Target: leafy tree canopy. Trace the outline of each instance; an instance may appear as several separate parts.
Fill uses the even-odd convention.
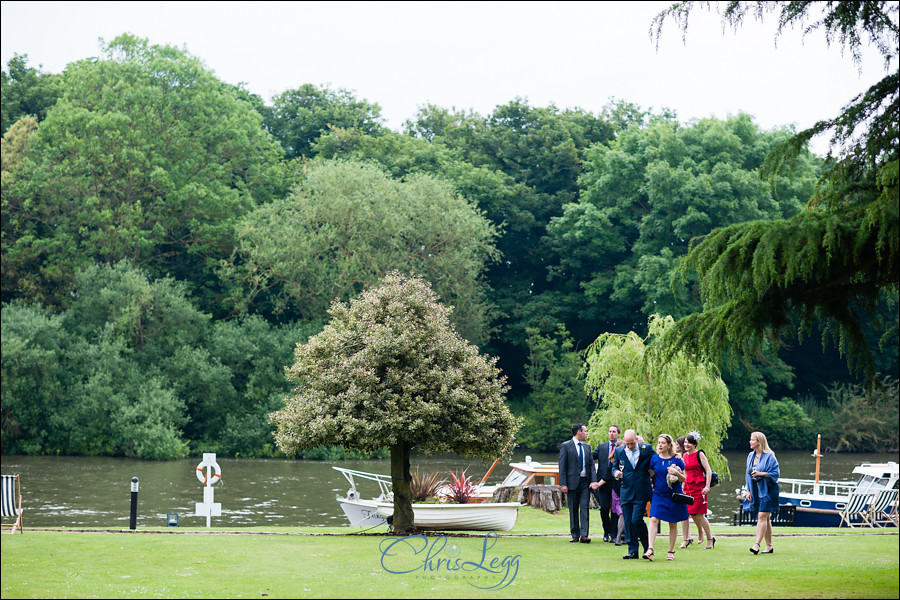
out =
[[[573,341],[563,325],[559,324],[557,330],[551,335],[543,335],[535,328],[528,328],[528,361],[525,366],[525,382],[531,392],[514,405],[514,411],[522,416],[523,424],[517,439],[517,444],[538,451],[552,452],[558,449],[560,442],[571,436],[571,424],[587,421],[594,404],[585,391],[582,353],[575,350]]]
[[[0,72],[2,95],[0,103],[0,133],[6,133],[10,126],[22,117],[28,115],[33,116],[39,121],[44,119],[48,110],[54,105],[61,92],[60,76],[41,72],[39,68],[29,67],[27,55],[14,54],[7,64],[7,68]]]
[[[68,66],[63,76],[63,94],[28,142],[26,155],[3,180],[3,299],[28,298],[54,305],[65,303],[76,271],[96,261],[110,263],[126,258],[157,275],[169,275],[192,284],[194,293],[209,300],[221,293],[212,271],[216,263],[231,253],[235,219],[278,193],[281,179],[280,152],[276,141],[262,129],[261,116],[230,87],[219,82],[197,59],[174,47],[151,46],[147,41],[125,34],[103,47],[104,58],[83,60]]]
[[[559,260],[549,268],[550,276],[567,295],[568,318],[590,323],[596,330],[619,331],[642,328],[648,315],[660,310],[677,317],[700,309],[699,299],[689,286],[671,287],[672,275],[693,239],[725,225],[752,220],[779,218],[796,214],[813,194],[817,161],[808,153],[798,160],[795,178],[780,177],[776,185],[768,185],[757,176],[767,153],[789,136],[786,130],[761,131],[749,115],[741,114],[724,120],[704,119],[684,125],[672,118],[654,116],[646,127],[629,127],[610,144],[597,144],[588,150],[580,182],[584,189],[578,202],[565,205],[561,216],[550,220],[547,243]],[[590,310],[584,311],[582,295],[590,299]]]
[[[805,212],[788,219],[749,222],[718,229],[694,245],[682,265],[683,274],[696,269],[702,280],[703,311],[682,319],[659,350],[670,356],[683,349],[695,355],[717,355],[725,351],[749,361],[767,342],[798,332],[801,338],[818,325],[823,333],[823,343],[833,342],[846,357],[851,368],[862,370],[871,382],[875,376],[872,349],[864,337],[864,314],[887,336],[898,334],[897,318],[884,319],[881,307],[896,305],[900,283],[900,192],[898,72],[891,67],[898,57],[898,3],[871,0],[867,2],[726,2],[722,8],[723,24],[738,27],[749,14],[758,18],[777,12],[780,33],[787,27],[801,27],[805,34],[822,29],[829,43],[838,43],[857,60],[862,43],[871,43],[883,54],[888,74],[879,82],[850,101],[841,114],[794,135],[768,157],[768,173],[787,172],[813,136],[830,132],[832,146],[816,191]],[[654,19],[655,36],[659,37],[664,21],[672,17],[686,32],[688,16],[698,3],[684,2],[673,5]]]
[[[302,168],[302,181],[288,197],[260,207],[246,217],[239,228],[239,258],[231,272],[233,277],[246,277],[250,299],[266,289],[276,300],[276,311],[289,306],[306,319],[321,319],[334,298],[347,300],[391,270],[400,268],[422,274],[432,282],[443,300],[455,306],[454,321],[463,336],[479,343],[487,338],[488,312],[482,275],[486,264],[497,257],[493,244],[497,231],[474,206],[456,194],[448,183],[425,174],[414,174],[401,181],[388,177],[377,166],[347,161],[315,161]]]
[[[364,100],[358,100],[349,90],[332,90],[327,87],[317,87],[311,84],[304,84],[298,88],[286,91],[276,96],[266,114],[266,126],[281,144],[287,158],[311,157],[312,148],[320,137],[333,129],[351,129],[367,135],[380,135],[387,132],[381,116],[381,108]]]

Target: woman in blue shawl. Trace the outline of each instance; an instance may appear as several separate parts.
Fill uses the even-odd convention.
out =
[[[749,443],[751,450],[747,458],[746,479],[746,486],[748,493],[744,508],[758,513],[756,543],[749,550],[754,554],[772,554],[774,550],[772,543],[772,535],[771,514],[779,509],[779,489],[778,482],[780,471],[777,459],[769,447],[765,435],[760,432],[752,432]],[[760,546],[764,538],[767,547],[761,553]]]

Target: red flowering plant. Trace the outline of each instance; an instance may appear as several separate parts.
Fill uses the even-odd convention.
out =
[[[450,501],[455,503],[464,504],[468,503],[475,491],[475,487],[470,477],[466,475],[466,468],[458,476],[452,471],[448,471],[451,479],[447,486],[449,493]]]

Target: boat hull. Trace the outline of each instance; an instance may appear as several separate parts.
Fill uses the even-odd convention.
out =
[[[779,503],[795,505],[795,520],[794,525],[800,527],[838,527],[841,523],[840,513],[845,506],[846,499],[817,499],[813,497],[805,496],[790,497],[782,494]]]
[[[516,521],[519,503],[490,503],[484,502],[465,504],[413,504],[414,524],[416,528],[424,530],[469,530],[492,531],[508,531],[512,529]],[[377,503],[378,512],[385,517],[391,516],[393,512],[393,503]]]
[[[387,525],[385,517],[379,512],[375,501],[357,500],[353,500],[338,498],[338,502],[349,521],[351,526],[372,527],[380,525]]]

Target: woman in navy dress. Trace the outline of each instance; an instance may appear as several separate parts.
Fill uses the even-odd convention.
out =
[[[772,537],[771,514],[777,511],[779,506],[779,490],[778,481],[780,474],[780,469],[777,459],[768,445],[766,436],[760,432],[752,432],[749,444],[752,451],[748,454],[745,481],[748,492],[744,508],[757,513],[757,531],[756,542],[749,550],[754,554],[772,554],[774,550],[772,543]],[[761,552],[760,547],[764,539],[766,544],[766,549]]]
[[[683,461],[675,456],[675,449],[674,442],[671,436],[667,434],[662,434],[658,437],[657,448],[657,454],[651,458],[650,466],[654,477],[654,484],[650,512],[649,546],[643,557],[649,560],[653,560],[654,554],[654,546],[660,521],[665,521],[669,523],[669,548],[666,560],[674,560],[674,554],[678,533],[678,524],[688,518],[688,513],[686,505],[674,503],[672,499],[672,493],[682,493],[682,483],[685,479]]]

